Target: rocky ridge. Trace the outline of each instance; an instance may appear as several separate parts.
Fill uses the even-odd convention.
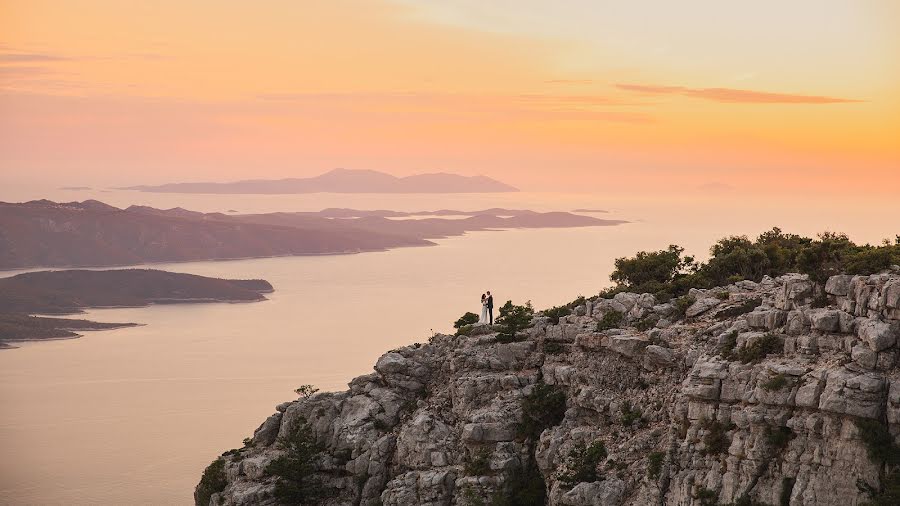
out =
[[[556,505],[710,505],[715,504],[854,505],[866,502],[883,488],[887,467],[870,456],[860,427],[867,419],[900,434],[900,376],[897,365],[900,330],[900,273],[866,276],[833,276],[822,286],[796,274],[689,292],[689,296],[662,304],[649,294],[619,293],[613,299],[590,299],[554,324],[549,317],[535,316],[523,341],[498,344],[493,329],[478,326],[470,336],[436,335],[430,342],[392,350],[378,359],[374,372],[351,380],[348,391],[318,394],[279,405],[242,449],[228,452],[220,462],[221,484],[208,502],[214,505],[276,504],[275,479],[265,469],[285,450],[277,443],[299,419],[306,420],[323,451],[315,461],[315,475],[332,494],[321,505],[464,505],[511,504],[498,499],[528,465],[536,465],[546,485],[547,504]],[[545,384],[565,394],[565,414],[535,440],[524,437],[519,427],[524,402]],[[564,478],[586,447],[601,441],[605,452],[590,464],[589,482]],[[613,312],[622,314],[617,328],[598,331],[602,326]]]

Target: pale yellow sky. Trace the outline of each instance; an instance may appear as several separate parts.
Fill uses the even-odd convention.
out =
[[[450,1],[374,0],[315,2],[264,0],[258,2],[82,0],[0,0],[0,183],[18,181],[103,184],[304,176],[337,167],[375,169],[398,174],[440,171],[490,175],[528,189],[589,189],[591,185],[644,184],[659,190],[715,182],[754,189],[777,185],[824,191],[866,187],[868,178],[878,178],[881,191],[900,183],[900,4],[891,1],[687,2],[510,1]]]

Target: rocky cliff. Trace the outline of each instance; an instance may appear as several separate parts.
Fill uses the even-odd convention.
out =
[[[317,394],[279,405],[242,449],[229,451],[208,470],[204,479],[210,505],[278,504],[271,462],[291,451],[283,443],[304,419],[320,450],[304,473],[328,493],[315,503],[361,505],[457,505],[524,504],[544,494],[551,505],[711,505],[715,504],[854,505],[885,497],[893,441],[885,432],[900,433],[900,375],[896,366],[900,328],[900,273],[865,276],[833,276],[821,287],[800,274],[742,282],[709,290],[692,290],[689,296],[661,304],[650,294],[618,293],[613,299],[590,299],[554,324],[549,317],[536,316],[521,342],[499,343],[491,328],[477,327],[471,336],[436,335],[428,344],[417,344],[388,352],[378,360],[373,373],[355,378],[346,392]]]

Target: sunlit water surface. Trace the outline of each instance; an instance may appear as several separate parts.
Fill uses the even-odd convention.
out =
[[[433,331],[450,331],[451,322],[468,309],[477,313],[479,294],[490,288],[499,302],[531,300],[539,308],[569,301],[579,294],[592,294],[607,285],[614,258],[676,243],[701,256],[715,239],[728,234],[756,234],[774,225],[808,235],[827,229],[846,231],[857,241],[876,242],[897,233],[897,202],[835,203],[826,199],[754,201],[734,195],[673,197],[665,201],[618,196],[527,194],[442,196],[424,195],[197,196],[140,194],[129,192],[42,192],[0,195],[7,202],[44,197],[63,201],[96,198],[118,206],[137,204],[215,211],[265,212],[347,207],[366,209],[427,210],[446,208],[469,210],[495,206],[552,210],[599,208],[611,210],[607,216],[633,221],[623,226],[576,229],[480,232],[438,241],[438,246],[353,255],[166,264],[153,267],[208,276],[268,279],[277,289],[266,302],[246,304],[163,305],[144,308],[91,310],[84,317],[101,321],[138,322],[146,326],[91,333],[80,339],[27,344],[0,353],[0,504],[192,504],[192,491],[204,467],[222,451],[235,447],[299,385],[309,383],[326,390],[343,389],[352,377],[370,372],[376,357],[394,347],[427,340]]]

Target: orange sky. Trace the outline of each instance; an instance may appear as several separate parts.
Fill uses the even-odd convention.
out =
[[[335,167],[376,169],[397,174],[437,171],[490,175],[527,189],[587,190],[612,184],[645,185],[651,189],[692,188],[714,182],[750,189],[791,188],[831,191],[870,187],[874,177],[879,191],[900,186],[900,5],[891,1],[761,1],[746,5],[710,0],[689,2],[609,2],[573,0],[564,3],[532,0],[450,1],[377,0],[310,2],[263,0],[257,2],[84,0],[80,1],[0,0],[0,183],[121,184],[313,175]]]

